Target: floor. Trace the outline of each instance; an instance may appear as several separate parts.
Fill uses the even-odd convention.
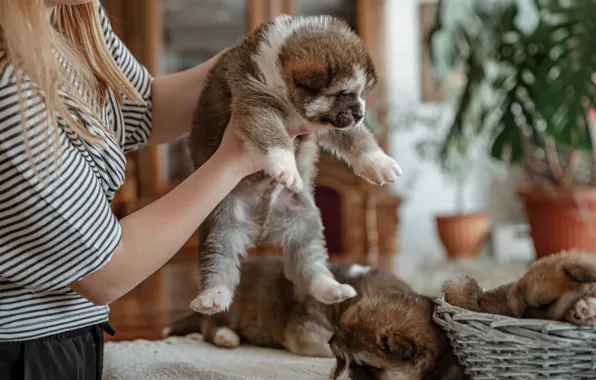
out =
[[[106,335],[106,340],[117,341],[139,339],[153,340],[162,338],[162,330],[175,320],[191,312],[188,306],[190,301],[196,296],[197,284],[197,276],[196,249],[181,251],[161,269],[146,280],[125,296],[111,304],[110,323],[116,332],[115,336]]]

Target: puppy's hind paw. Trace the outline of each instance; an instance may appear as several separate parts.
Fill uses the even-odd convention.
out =
[[[353,287],[347,284],[341,284],[332,278],[325,276],[321,276],[313,281],[310,292],[313,297],[323,304],[329,304],[340,303],[349,298],[355,297],[357,293]]]
[[[565,317],[565,320],[571,323],[581,326],[596,326],[596,298],[592,297],[587,297],[581,299],[575,303],[573,307],[569,309]]]
[[[213,336],[213,342],[216,346],[224,348],[235,348],[239,346],[240,342],[240,337],[232,330],[226,327],[219,327],[215,332]]]
[[[217,313],[228,309],[232,301],[232,293],[226,286],[217,286],[205,290],[190,303],[190,308],[199,313],[209,315]]]

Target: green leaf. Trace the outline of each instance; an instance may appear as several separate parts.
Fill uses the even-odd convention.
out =
[[[494,140],[490,149],[491,155],[498,160],[506,161],[514,165],[518,165],[522,163],[525,157],[523,136],[518,128],[507,127],[515,124],[513,113],[510,111],[511,107],[507,107],[508,111],[504,112],[502,120],[502,128]]]

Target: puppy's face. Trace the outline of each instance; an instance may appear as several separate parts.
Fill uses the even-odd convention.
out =
[[[552,255],[536,261],[528,271],[513,287],[508,296],[508,303],[515,317],[533,318],[553,320],[563,320],[566,312],[582,297],[596,294],[596,258],[595,254],[576,252],[571,251]]]
[[[377,80],[373,63],[361,39],[339,20],[331,19],[324,26],[308,25],[295,31],[282,48],[279,56],[288,90],[288,96],[298,114],[312,124],[344,129],[360,125],[364,118],[366,96],[375,85]]]
[[[440,380],[464,378],[463,373],[439,327],[432,322],[433,302],[429,299],[410,292],[373,298],[363,298],[348,308],[342,316],[335,333],[328,343],[336,357],[336,365],[329,377],[333,380],[362,380],[366,379],[389,380]]]

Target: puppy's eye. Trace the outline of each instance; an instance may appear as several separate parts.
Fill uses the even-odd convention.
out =
[[[378,369],[378,368],[373,366],[366,362],[356,357],[354,357],[352,361],[352,363],[361,368],[368,369]]]
[[[335,97],[345,95],[349,95],[349,93],[347,91],[343,90],[339,91],[338,91],[331,94],[331,96]]]
[[[552,306],[556,303],[556,298],[555,300],[547,301],[549,302],[538,303],[537,308],[544,311],[545,310],[546,310]]]
[[[296,83],[296,87],[307,92],[311,94],[316,94],[318,90],[314,88],[304,84]]]

